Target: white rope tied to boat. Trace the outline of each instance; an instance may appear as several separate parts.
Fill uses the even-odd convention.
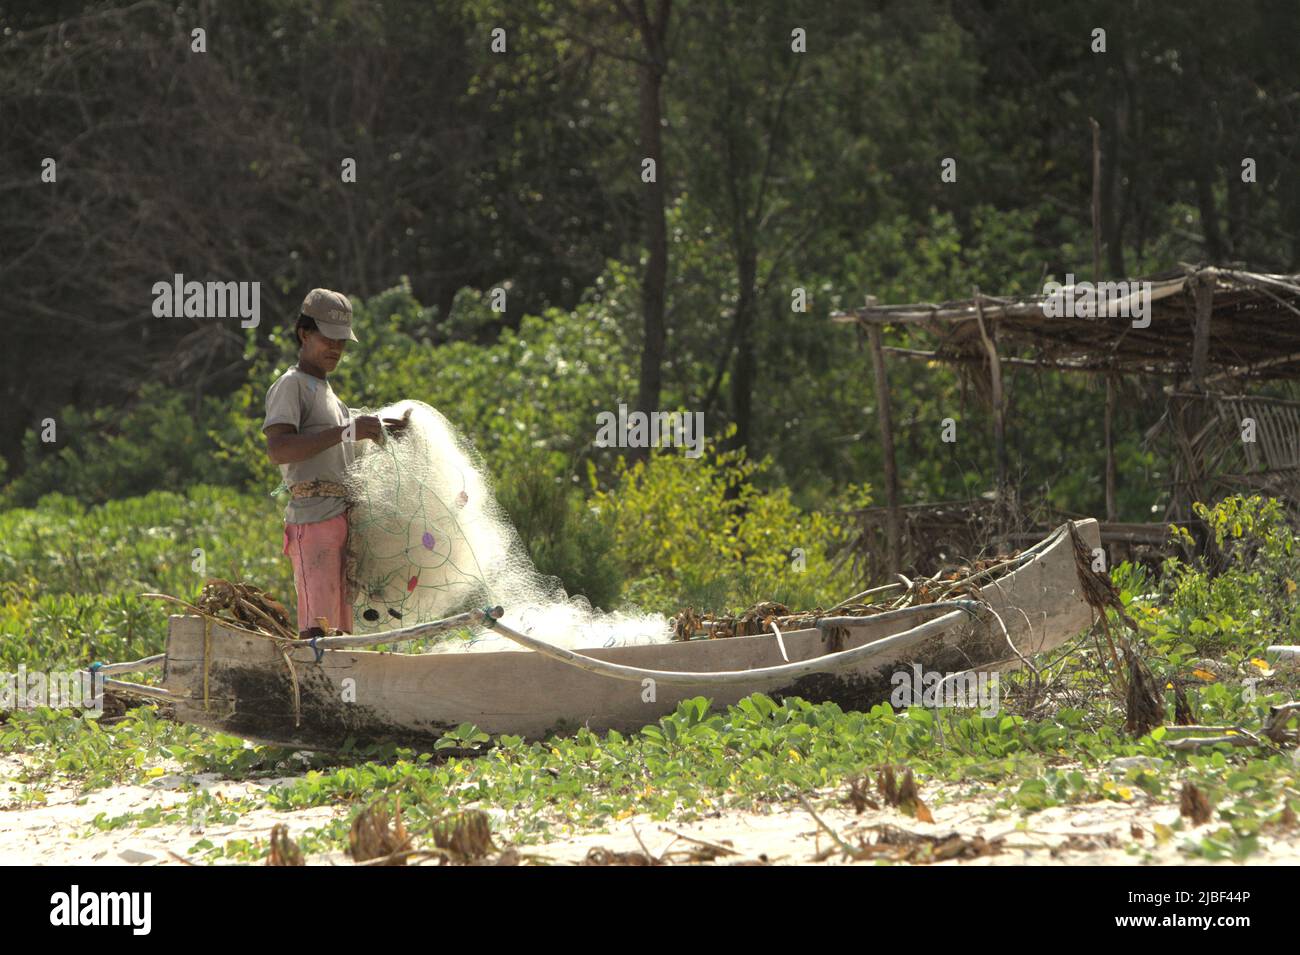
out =
[[[506,625],[488,618],[484,622],[508,639],[548,657],[589,672],[617,679],[639,682],[645,679],[676,686],[721,686],[753,683],[755,678],[781,679],[834,670],[857,663],[888,650],[898,650],[924,641],[958,623],[964,615],[977,616],[970,606],[984,608],[980,601],[951,601],[906,608],[875,616],[844,618],[827,618],[818,625],[840,625],[833,622],[847,620],[859,625],[884,617],[912,615],[939,610],[947,611],[942,616],[895,635],[871,642],[857,648],[826,654],[809,660],[744,670],[701,672],[655,670],[607,662],[519,633]]]

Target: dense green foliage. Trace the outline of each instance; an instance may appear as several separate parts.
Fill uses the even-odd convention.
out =
[[[591,413],[635,398],[646,243],[638,135],[638,35],[611,4],[565,0],[534,10],[490,0],[372,5],[288,0],[208,11],[209,52],[189,53],[193,9],[164,17],[154,4],[60,3],[2,13],[3,166],[21,170],[75,142],[74,168],[56,186],[16,183],[0,248],[15,315],[0,369],[9,384],[0,445],[15,504],[55,489],[90,502],[141,490],[269,477],[265,461],[239,440],[283,354],[283,330],[307,288],[328,284],[370,304],[357,315],[375,363],[345,371],[341,390],[354,402],[423,396],[463,426],[502,474],[523,448],[590,457]],[[1274,42],[1297,27],[1294,6],[1265,0],[1237,4],[1231,31],[1205,31],[1217,8],[1199,0],[1173,22],[1155,7],[1019,0],[993,8],[935,0],[914,4],[747,4],[744,15],[716,0],[674,3],[664,67],[662,179],[667,210],[666,341],[660,407],[705,409],[711,436],[742,426],[752,460],[771,458],[770,478],[807,509],[852,481],[880,482],[868,365],[847,328],[829,326],[826,315],[872,294],[885,303],[1035,290],[1046,276],[1091,273],[1089,116],[1103,127],[1103,265],[1110,279],[1205,259],[1285,272],[1298,264],[1296,183],[1286,172],[1299,135],[1290,111],[1298,64]],[[1008,381],[1013,472],[1024,490],[1079,513],[1101,505],[1101,394],[1083,382],[1015,371]],[[892,368],[904,495],[910,500],[962,497],[990,487],[987,413],[948,370],[899,361]],[[261,282],[261,326],[152,317],[145,289],[179,271],[187,277]],[[1144,391],[1124,395],[1117,420],[1121,515],[1140,520],[1162,503],[1169,473],[1140,446],[1155,406]],[[231,446],[230,458],[212,457],[202,435],[215,429]],[[938,442],[939,419],[959,420],[958,445]],[[359,164],[356,183],[340,183],[340,150]],[[508,33],[508,52],[492,52],[488,33],[498,25]],[[153,83],[134,66],[153,63],[176,83]],[[1242,152],[1258,162],[1258,182],[1241,182]],[[481,294],[507,291],[505,312],[491,312]],[[46,417],[59,425],[53,446],[38,440]],[[807,54],[791,51],[793,28],[806,30]],[[958,161],[955,183],[938,175],[944,157]],[[808,312],[791,311],[795,289],[808,293]],[[1093,51],[1095,29],[1106,29],[1106,53]]]
[[[9,670],[19,664],[43,668],[138,658],[161,651],[169,608],[163,603],[139,599],[142,592],[166,593],[191,599],[197,596],[206,575],[261,580],[272,592],[292,593],[292,572],[279,547],[282,519],[273,499],[200,484],[182,494],[160,491],[88,507],[65,495],[47,495],[36,509],[10,509],[0,514],[0,669]]]

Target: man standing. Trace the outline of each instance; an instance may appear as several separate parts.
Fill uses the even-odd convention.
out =
[[[305,297],[294,333],[300,346],[298,363],[271,385],[266,397],[266,416],[263,428],[271,461],[279,465],[291,497],[285,513],[284,553],[290,557],[294,567],[299,634],[306,637],[317,627],[351,632],[353,620],[345,580],[348,525],[344,473],[359,452],[355,443],[362,440],[382,441],[384,426],[397,433],[407,422],[403,419],[380,420],[377,416],[352,417],[349,408],[334,394],[326,376],[336,368],[349,341],[358,341],[352,330],[352,307],[346,295],[318,287]]]

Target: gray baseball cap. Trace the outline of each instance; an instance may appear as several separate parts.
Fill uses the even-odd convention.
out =
[[[341,293],[321,288],[316,288],[309,292],[302,304],[301,313],[313,319],[321,333],[330,339],[358,340],[351,328],[352,309],[349,299]]]

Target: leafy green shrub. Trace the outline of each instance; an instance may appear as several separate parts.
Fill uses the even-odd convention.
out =
[[[729,605],[736,610],[759,600],[771,599],[799,606],[825,605],[851,593],[854,583],[848,568],[834,566],[831,556],[849,532],[845,523],[834,518],[831,510],[803,513],[791,502],[789,489],[761,490],[757,482],[771,463],[747,461],[742,451],[718,452],[712,443],[701,457],[693,459],[676,450],[659,453],[630,467],[620,458],[615,487],[597,491],[591,501],[614,530],[615,553],[632,576],[624,595],[637,604],[670,612],[686,605],[716,609]],[[843,506],[865,506],[870,497],[866,486],[849,486]]]
[[[293,596],[291,567],[281,553],[282,528],[278,505],[268,497],[247,495],[230,489],[197,485],[185,492],[157,491],[88,508],[67,495],[46,495],[36,507],[0,511],[0,669],[21,664],[45,666],[131,659],[162,651],[169,608],[160,602],[140,599],[140,592],[162,592],[190,599],[196,597],[206,575],[253,579],[283,599]]]
[[[1194,509],[1210,528],[1222,557],[1222,570],[1216,575],[1201,557],[1189,562],[1170,557],[1164,565],[1157,597],[1146,614],[1154,643],[1171,651],[1181,648],[1180,655],[1225,653],[1235,661],[1272,643],[1295,642],[1300,633],[1300,602],[1296,600],[1297,581],[1300,577],[1300,556],[1295,547],[1295,534],[1278,500],[1234,495],[1210,507],[1197,502]]]
[[[87,411],[68,405],[57,418],[56,444],[44,445],[36,431],[29,432],[24,445],[24,471],[6,487],[3,501],[11,506],[32,504],[51,490],[90,504],[158,489],[181,490],[194,483],[239,484],[247,482],[250,473],[242,460],[234,458],[213,459],[214,445],[208,432],[225,414],[225,401],[211,396],[196,404],[190,396],[153,382],[142,389],[136,402],[126,409],[98,407]]]
[[[1167,558],[1158,576],[1125,562],[1111,574],[1129,614],[1138,625],[1143,654],[1160,684],[1170,691],[1178,685],[1185,693],[1198,721],[1208,725],[1258,724],[1266,714],[1268,704],[1294,695],[1268,665],[1266,646],[1300,641],[1300,608],[1295,597],[1300,573],[1300,558],[1295,549],[1295,536],[1278,501],[1259,497],[1232,496],[1211,507],[1198,503],[1194,507],[1213,533],[1218,552],[1188,560]],[[1185,531],[1174,528],[1174,536],[1189,546],[1193,543]]]

